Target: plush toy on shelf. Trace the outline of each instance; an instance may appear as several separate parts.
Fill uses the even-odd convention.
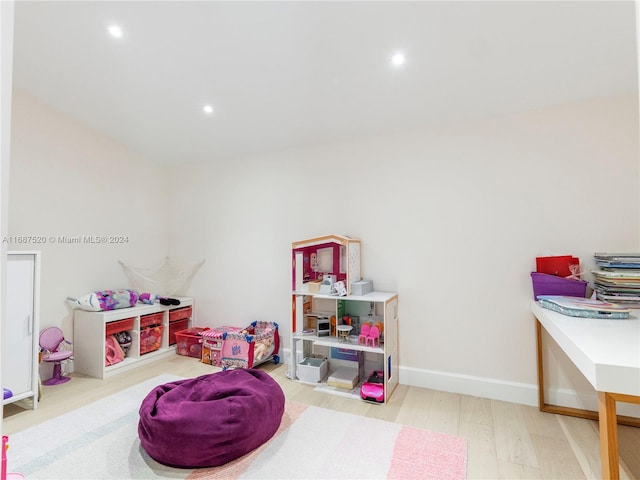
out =
[[[166,297],[146,292],[145,293],[141,293],[139,297],[139,301],[146,304],[153,305],[156,301],[161,304],[166,306],[171,305],[180,305],[180,300],[174,298]]]

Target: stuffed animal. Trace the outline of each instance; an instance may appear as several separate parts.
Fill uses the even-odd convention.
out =
[[[67,300],[71,308],[78,308],[89,311],[102,311],[130,307],[135,305],[139,297],[136,291],[128,289],[123,289],[119,290],[107,290],[92,292],[78,298],[74,298],[68,297]]]
[[[156,302],[166,306],[169,305],[180,305],[180,301],[178,299],[166,297],[146,292],[140,294],[139,301],[146,304],[152,305]]]

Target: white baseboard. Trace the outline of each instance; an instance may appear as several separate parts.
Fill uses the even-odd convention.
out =
[[[495,379],[427,370],[400,366],[399,371],[400,375],[399,380],[400,384],[413,386],[455,393],[499,400],[528,405],[537,406],[538,400],[538,394],[537,385],[503,381]]]
[[[538,389],[537,384],[531,384],[505,381],[493,378],[481,377],[399,366],[399,380],[400,384],[503,401],[538,407]],[[591,394],[581,393],[567,389],[547,387],[545,391],[546,402],[550,404],[597,411],[597,396],[595,391]],[[616,411],[621,415],[640,417],[640,405],[625,404],[618,402]],[[283,354],[286,364],[290,358],[290,349],[283,349]]]
[[[504,401],[538,407],[538,384],[531,384],[503,381],[497,379],[456,374],[400,366],[400,384],[425,388]],[[549,404],[598,411],[597,396],[595,390],[591,393],[582,393],[562,388],[546,387],[545,392],[545,401]],[[640,405],[617,402],[617,413],[621,415],[640,417]]]

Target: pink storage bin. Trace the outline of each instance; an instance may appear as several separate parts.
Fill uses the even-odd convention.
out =
[[[534,299],[537,299],[539,295],[558,295],[580,297],[584,298],[586,294],[587,281],[563,278],[553,275],[535,272],[531,272],[531,276],[533,285]]]

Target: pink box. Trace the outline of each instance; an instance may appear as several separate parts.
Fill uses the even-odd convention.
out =
[[[531,274],[533,286],[534,297],[537,301],[538,295],[558,295],[580,297],[584,298],[586,294],[587,281],[564,278],[548,274],[533,272]]]

